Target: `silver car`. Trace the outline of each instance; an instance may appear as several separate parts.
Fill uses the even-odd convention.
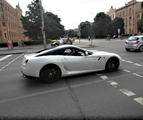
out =
[[[131,36],[131,38],[130,36],[128,40],[126,40],[125,45],[126,52],[127,51],[134,50],[138,50],[142,52],[143,52],[143,36]]]

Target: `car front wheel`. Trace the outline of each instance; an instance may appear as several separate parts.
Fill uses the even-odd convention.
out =
[[[125,47],[126,51],[130,51],[130,49],[126,48]]]
[[[60,70],[55,67],[50,67],[52,68],[47,68],[41,71],[40,78],[41,80],[47,83],[52,83],[60,79],[61,75],[60,74]]]

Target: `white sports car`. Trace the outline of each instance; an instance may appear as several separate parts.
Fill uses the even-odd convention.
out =
[[[119,67],[121,61],[121,57],[119,55],[112,53],[104,52],[100,51],[96,51],[86,50],[76,46],[72,45],[64,45],[54,48],[40,51],[37,53],[26,55],[25,54],[24,59],[22,65],[21,70],[24,76],[28,78],[31,77],[36,77],[41,79],[42,80],[50,83],[60,79],[60,77],[69,76],[77,74],[86,73],[96,71],[106,70],[107,71],[116,71]]]

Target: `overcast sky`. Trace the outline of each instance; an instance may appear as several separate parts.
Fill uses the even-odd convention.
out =
[[[57,15],[58,15],[59,18],[61,18],[61,25],[62,23],[65,27],[65,29],[72,29],[77,28],[77,27],[81,22],[88,21],[93,22],[94,17],[95,17],[98,12],[104,12],[106,13],[110,8],[112,6],[115,8],[119,8],[125,5],[125,3],[129,2],[131,0],[42,0],[43,8],[44,6],[45,11],[48,11],[53,13]],[[25,11],[27,10],[27,5],[31,3],[32,0],[6,0],[14,7],[19,3],[24,15]],[[139,0],[137,1],[141,1],[143,0]]]

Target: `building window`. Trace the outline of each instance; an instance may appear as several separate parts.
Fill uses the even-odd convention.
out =
[[[3,11],[3,7],[1,2],[0,5],[0,11]]]
[[[140,15],[138,13],[137,17],[137,20],[140,20]]]
[[[130,16],[132,13],[132,9],[130,7],[129,12]]]
[[[5,26],[6,26],[5,22],[2,22],[2,25]]]
[[[4,14],[1,14],[1,18],[4,19]]]
[[[7,38],[7,34],[5,32],[4,34],[5,38]]]
[[[125,11],[123,11],[123,18],[125,15]]]
[[[132,24],[132,19],[133,18],[129,17],[129,24]]]

